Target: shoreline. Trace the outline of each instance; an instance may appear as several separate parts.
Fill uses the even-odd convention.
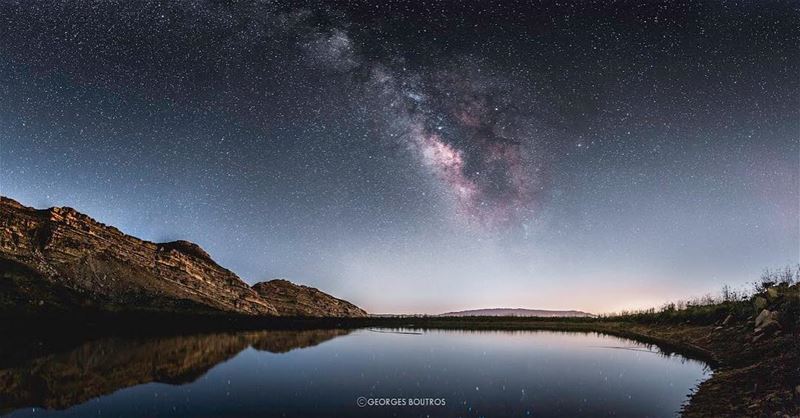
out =
[[[800,417],[800,335],[797,330],[756,342],[752,341],[752,321],[733,321],[725,326],[702,324],[644,324],[632,322],[568,318],[557,320],[550,318],[518,318],[472,317],[468,318],[408,318],[412,323],[405,328],[420,329],[514,330],[543,330],[575,332],[595,332],[622,337],[657,346],[666,353],[675,353],[707,363],[713,372],[709,378],[699,384],[696,390],[690,394],[681,411],[681,417],[734,417],[757,416]]]
[[[750,339],[752,326],[747,322],[733,322],[724,326],[684,324],[648,324],[580,318],[477,317],[323,318],[254,318],[211,315],[154,319],[161,315],[149,316],[145,321],[141,316],[115,315],[110,317],[30,318],[23,320],[8,318],[0,319],[0,330],[23,340],[31,349],[21,353],[2,353],[6,357],[33,356],[42,351],[60,350],[74,342],[110,335],[136,335],[195,334],[263,329],[332,329],[397,328],[428,330],[479,330],[594,332],[616,336],[658,346],[661,351],[703,361],[713,370],[711,376],[699,384],[682,408],[681,415],[686,417],[731,416],[800,416],[800,393],[794,389],[800,382],[800,336],[796,330],[754,343]],[[47,335],[50,341],[40,340]]]

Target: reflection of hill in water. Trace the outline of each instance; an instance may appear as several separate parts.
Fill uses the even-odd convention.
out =
[[[256,331],[165,337],[135,338],[109,338],[88,342],[68,352],[46,355],[0,370],[0,413],[28,406],[42,406],[48,408],[62,409],[120,389],[150,382],[181,384],[194,381],[216,365],[229,359],[250,346],[258,350],[276,353],[284,353],[294,349],[310,347],[351,332],[339,329],[322,329],[318,330],[304,330]]]
[[[310,330],[296,331],[290,330],[262,331],[256,332],[260,335],[248,344],[257,350],[275,353],[285,353],[295,349],[315,346],[333,338],[348,334],[353,330],[343,329],[322,329],[318,330]]]

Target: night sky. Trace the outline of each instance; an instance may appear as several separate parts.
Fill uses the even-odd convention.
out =
[[[372,1],[368,2],[174,1],[66,1],[0,0],[0,193],[35,207],[71,206],[125,232],[153,241],[185,239],[199,243],[219,262],[251,283],[277,277],[315,286],[375,312],[431,312],[488,307],[571,308],[597,312],[653,305],[672,299],[717,292],[722,284],[744,285],[764,270],[800,261],[800,3],[794,1],[540,1]]]

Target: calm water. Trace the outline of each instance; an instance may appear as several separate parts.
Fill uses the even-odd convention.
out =
[[[405,416],[463,417],[552,416],[674,416],[692,389],[710,373],[703,363],[678,356],[670,356],[633,341],[598,334],[545,332],[428,331],[417,334],[364,329],[360,330],[268,331],[138,339],[106,339],[90,342],[64,352],[39,356],[0,369],[0,412],[13,417],[132,417]]]

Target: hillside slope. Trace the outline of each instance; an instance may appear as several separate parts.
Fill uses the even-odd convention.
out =
[[[68,207],[57,207],[39,210],[27,207],[9,198],[0,197],[0,315],[12,316],[68,313],[77,311],[183,313],[218,313],[256,316],[297,315],[322,316],[352,315],[363,316],[364,312],[353,305],[325,294],[315,289],[290,285],[303,292],[265,292],[259,287],[255,290],[233,273],[217,264],[201,247],[186,241],[155,243],[133,237]]]

